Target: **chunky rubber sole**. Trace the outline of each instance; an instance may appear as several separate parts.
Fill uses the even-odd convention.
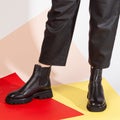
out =
[[[18,99],[7,97],[6,99],[6,103],[11,104],[24,104],[32,101],[34,98],[39,99],[43,99],[52,98],[53,96],[52,90],[47,90],[40,92],[36,93],[31,96],[26,98]]]
[[[104,111],[107,107],[106,103],[102,104],[102,105],[98,107],[99,106],[93,106],[89,104],[87,104],[87,109],[91,112],[100,112]]]

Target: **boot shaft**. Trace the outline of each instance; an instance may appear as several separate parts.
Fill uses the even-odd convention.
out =
[[[50,77],[51,67],[42,67],[38,65],[36,65],[34,66],[33,75],[32,74],[31,79],[35,79],[34,78],[38,81],[35,82],[39,82],[39,85],[44,85],[51,86],[50,79]]]
[[[36,64],[34,67],[33,75],[34,74],[39,74],[39,76],[44,77],[49,77],[50,75],[51,67],[42,67]]]
[[[98,68],[91,67],[91,73],[90,78],[90,82],[101,82],[102,78],[102,69],[98,69]]]

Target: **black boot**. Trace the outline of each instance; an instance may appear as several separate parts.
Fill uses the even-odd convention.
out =
[[[27,103],[31,101],[32,101],[33,98],[40,98],[38,99],[50,98],[54,95],[52,93],[51,86],[49,76],[50,75],[51,67],[47,68],[49,67],[45,67],[43,68],[38,65],[35,65],[33,73],[31,77],[27,83],[21,88],[20,89],[9,94],[6,98],[6,103],[11,104],[20,104]]]
[[[104,111],[105,110],[107,105],[106,106],[106,101],[105,101],[103,88],[101,84],[102,76],[102,69],[98,69],[94,68],[91,67],[91,73],[90,80],[88,88],[88,93],[87,97],[88,99],[87,108],[89,111],[96,112]]]

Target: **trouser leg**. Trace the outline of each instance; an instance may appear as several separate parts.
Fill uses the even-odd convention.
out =
[[[52,0],[52,5],[51,9],[48,13],[48,20],[46,23],[46,28],[44,36],[44,38],[41,50],[41,54],[39,60],[39,62],[46,64],[53,65],[58,65],[63,66],[65,65],[68,54],[69,48],[70,48],[70,44],[71,42],[74,29],[76,18],[79,6],[80,0]]]
[[[89,42],[89,62],[91,65],[92,66],[98,68],[104,68],[109,67],[112,51],[114,43],[116,33],[118,22],[120,10],[120,0],[90,0],[90,25]]]

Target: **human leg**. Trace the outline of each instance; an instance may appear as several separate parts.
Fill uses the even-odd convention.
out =
[[[106,109],[106,101],[105,101],[103,88],[101,83],[102,77],[102,69],[105,68],[109,67],[114,43],[116,33],[118,22],[120,10],[120,0],[91,0],[90,3],[90,22],[89,47],[89,62],[91,66],[91,73],[88,91],[88,102],[87,107],[89,111],[96,112],[102,111]]]
[[[60,65],[64,66],[65,65],[69,49],[72,38],[72,36],[74,28],[76,18],[79,5],[79,0],[52,0],[52,7],[48,14],[48,20],[46,24],[46,27],[44,40],[42,46],[41,53],[39,61],[41,65],[41,66],[37,65],[35,65],[34,70],[32,75],[26,84],[18,90],[11,93],[6,97],[6,102],[9,104],[19,104],[26,103],[32,101],[33,98],[42,98],[40,99],[46,98],[50,98],[53,96],[52,93],[49,75],[50,75],[51,67],[53,65]],[[40,67],[42,66],[46,66],[44,67]]]

